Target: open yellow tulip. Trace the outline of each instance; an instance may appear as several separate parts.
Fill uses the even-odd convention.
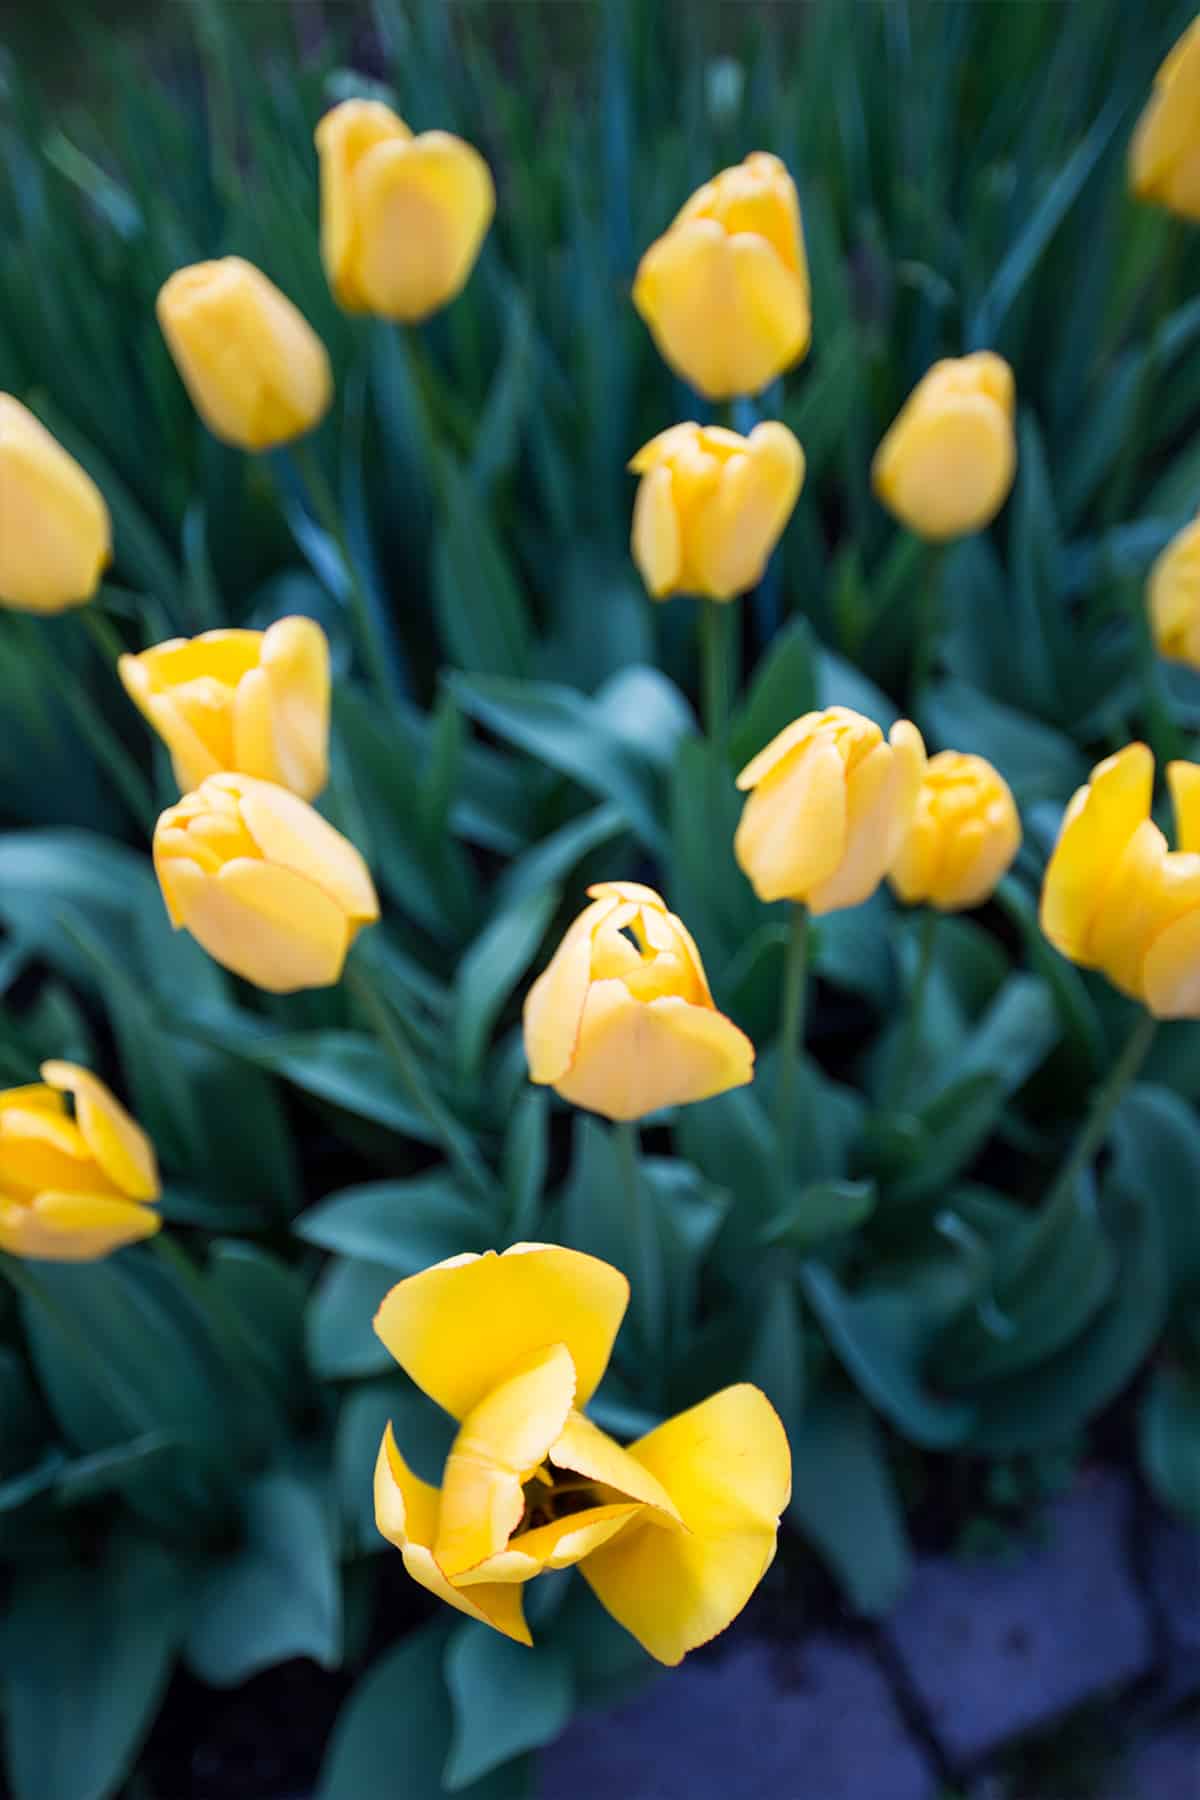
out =
[[[0,606],[44,614],[57,613],[90,601],[111,558],[111,522],[106,504],[95,482],[28,409],[9,394],[0,393]]]
[[[161,815],[153,838],[154,865],[170,919],[176,929],[186,928],[217,962],[266,990],[279,993],[333,985],[340,979],[345,957],[359,930],[379,917],[378,902],[368,869],[359,852],[306,802],[277,784],[238,774],[224,773],[212,776]]]
[[[777,422],[760,422],[746,438],[724,428],[687,422],[672,427],[647,443],[628,464],[641,477],[633,514],[632,553],[653,599],[683,591],[725,602],[755,586],[790,517],[804,480],[805,462],[802,447],[788,428]]]
[[[569,929],[553,959],[529,991],[524,1010],[524,1034],[531,1081],[552,1086],[564,1099],[614,1120],[635,1120],[663,1107],[698,1101],[751,1081],[755,1050],[743,1033],[715,1008],[697,946],[684,926],[653,890],[631,882],[597,884],[588,890],[593,902]]]
[[[790,174],[777,156],[759,151],[720,173],[693,194],[664,234],[641,257],[632,297],[666,363],[711,400],[757,393],[806,354],[811,338],[810,284],[798,199]]]
[[[1171,540],[1155,562],[1150,575],[1148,597],[1151,626],[1155,644],[1161,655],[1200,670],[1200,517],[1187,525]]]
[[[814,915],[856,906],[869,898],[894,863],[910,827],[925,766],[924,745],[916,726],[906,720],[896,722],[886,743],[878,724],[847,708],[837,706],[802,716],[774,738],[738,775],[737,787],[750,791],[735,835],[734,854],[762,901],[786,899],[805,904]]]
[[[1199,14],[1175,45],[1157,72],[1152,95],[1135,130],[1130,153],[1130,180],[1137,197],[1158,204],[1183,217],[1200,222],[1200,18]]]
[[[160,1228],[161,1218],[150,1204],[161,1193],[156,1162],[150,1141],[101,1080],[88,1070],[67,1062],[49,1061],[41,1066],[42,1083],[0,1091],[0,1251],[25,1258],[77,1263],[97,1260],[125,1245],[153,1235]],[[73,1117],[66,1097],[74,1100]]]
[[[945,913],[979,906],[989,897],[1014,860],[1022,842],[1020,818],[1010,788],[998,771],[981,756],[946,749],[929,759],[923,775],[912,823],[888,878],[899,898],[909,904],[926,903]]]
[[[187,793],[212,774],[230,770],[276,782],[306,799],[313,799],[326,785],[330,698],[329,644],[323,630],[314,620],[297,616],[278,620],[265,631],[218,629],[190,639],[171,639],[137,655],[122,656],[117,667],[128,694],[167,745],[180,789]]]
[[[959,359],[946,359],[935,364],[917,384],[878,448],[872,470],[874,486],[881,501],[917,535],[938,543],[976,532],[988,525],[1005,501],[1015,476],[1017,451],[1013,427],[1015,392],[1012,370],[1000,356],[984,350]]]
[[[419,1479],[404,1461],[389,1424],[381,1444],[375,1476],[376,1521],[381,1534],[401,1550],[409,1575],[448,1604],[525,1645],[531,1641],[523,1610],[523,1584],[546,1571],[578,1564],[603,1605],[657,1660],[670,1665],[723,1630],[745,1605],[775,1556],[778,1519],[790,1496],[791,1460],[785,1432],[764,1394],[748,1384],[727,1388],[624,1449],[588,1419],[583,1410],[603,1375],[628,1302],[628,1282],[618,1270],[595,1258],[555,1246],[519,1243],[503,1253],[458,1256],[399,1283],[384,1299],[374,1323],[382,1342],[414,1382],[460,1424],[438,1488]]]

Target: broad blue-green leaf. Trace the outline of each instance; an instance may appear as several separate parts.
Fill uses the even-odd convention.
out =
[[[769,1243],[783,1243],[802,1248],[826,1238],[854,1229],[871,1216],[877,1201],[877,1191],[874,1182],[843,1179],[816,1182],[794,1190],[781,1210],[763,1228],[763,1241]]]
[[[787,1517],[815,1546],[843,1584],[856,1610],[874,1619],[885,1615],[901,1596],[912,1575],[912,1561],[903,1508],[886,1459],[880,1433],[867,1407],[857,1397],[830,1390],[812,1397],[792,1434],[791,1448],[797,1475]]]
[[[1121,1185],[1138,1189],[1157,1202],[1165,1234],[1167,1263],[1171,1292],[1189,1303],[1200,1289],[1200,1127],[1194,1109],[1168,1089],[1141,1082],[1124,1096],[1112,1128],[1115,1177]]]
[[[483,1248],[487,1229],[476,1204],[462,1196],[450,1174],[433,1173],[408,1180],[373,1182],[335,1192],[300,1217],[293,1227],[299,1237],[324,1249],[389,1268],[399,1275],[408,1275],[463,1250]]]
[[[1200,1380],[1183,1370],[1167,1366],[1155,1369],[1142,1403],[1139,1425],[1142,1465],[1160,1502],[1196,1525],[1200,1525]]]
[[[457,1424],[397,1370],[393,1375],[354,1384],[346,1392],[339,1411],[333,1451],[334,1472],[343,1520],[354,1552],[376,1552],[388,1546],[375,1527],[373,1477],[384,1429],[390,1421],[405,1461],[429,1484],[440,1486],[443,1469]]]
[[[557,890],[551,888],[529,894],[495,915],[463,955],[455,980],[455,1010],[454,1031],[456,1060],[459,1069],[468,1074],[479,1068],[490,1033],[512,992],[530,965],[558,904]]]
[[[394,1368],[393,1360],[372,1329],[372,1319],[385,1295],[397,1281],[396,1269],[369,1262],[341,1258],[331,1261],[324,1270],[310,1299],[307,1317],[307,1339],[309,1359],[316,1375],[332,1380],[385,1373]]]
[[[515,1756],[553,1741],[568,1724],[575,1696],[571,1667],[565,1655],[551,1645],[537,1644],[531,1651],[483,1625],[471,1621],[455,1627],[446,1648],[445,1674],[453,1711],[452,1737],[442,1782],[447,1792],[456,1793]]]

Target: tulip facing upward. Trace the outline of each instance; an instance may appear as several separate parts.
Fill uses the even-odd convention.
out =
[[[979,906],[989,897],[1014,860],[1022,839],[1020,819],[1009,785],[992,765],[978,755],[944,750],[927,762],[912,823],[888,879],[900,899],[909,904],[926,903],[945,913]]]
[[[0,606],[44,614],[57,613],[90,601],[111,558],[111,523],[106,503],[92,479],[27,408],[11,395],[0,392]]]
[[[89,1071],[68,1062],[48,1061],[41,1066],[42,1083],[0,1091],[0,1251],[26,1258],[75,1263],[97,1260],[126,1244],[151,1236],[160,1229],[161,1217],[150,1205],[161,1193],[156,1162],[151,1142],[103,1083]],[[74,1100],[73,1117],[66,1096]]]
[[[1161,1018],[1200,1018],[1200,765],[1173,761],[1167,769],[1179,848],[1173,852],[1150,816],[1154,771],[1153,755],[1144,744],[1135,743],[1098,764],[1066,809],[1058,841],[1046,871],[1041,902],[1041,924],[1049,940],[1074,963],[1101,970],[1111,982]]]
[[[633,300],[666,363],[710,400],[757,393],[807,353],[811,335],[810,285],[798,200],[792,180],[780,158],[760,151],[718,174],[691,196],[665,233],[643,255],[633,287]]]
[[[628,466],[641,477],[634,506],[631,549],[650,595],[657,600],[681,591],[726,601],[756,585],[789,519],[803,483],[806,462],[800,444],[786,426],[773,422],[760,423],[746,438],[719,426],[703,427],[691,422],[674,426],[645,444]]]
[[[1130,182],[1137,197],[1159,205],[1189,220],[1200,221],[1200,14],[1166,57],[1156,76],[1152,96],[1142,114],[1132,141],[1130,157]]]
[[[346,955],[359,930],[379,917],[378,903],[368,869],[358,851],[302,799],[273,783],[238,774],[224,773],[212,776],[160,816],[153,840],[154,864],[170,919],[175,929],[186,928],[216,961],[265,990],[280,993],[334,985],[340,978]]]
[[[748,1384],[727,1388],[624,1449],[582,1412],[604,1373],[628,1300],[628,1282],[618,1270],[595,1258],[555,1246],[519,1243],[503,1253],[458,1256],[401,1282],[385,1297],[374,1322],[378,1336],[413,1381],[460,1424],[438,1488],[420,1480],[404,1462],[389,1424],[379,1451],[375,1480],[376,1523],[381,1534],[400,1549],[410,1576],[452,1606],[524,1645],[532,1642],[523,1612],[523,1584],[544,1572],[577,1564],[605,1608],[658,1660],[671,1665],[724,1629],[741,1611],[774,1558],[779,1516],[790,1496],[791,1458],[784,1430],[764,1394]]]
[[[169,748],[179,789],[186,793],[212,774],[230,770],[275,782],[308,800],[316,797],[326,783],[330,693],[329,648],[325,633],[314,620],[298,616],[278,620],[265,631],[215,630],[190,639],[174,638],[137,655],[124,655],[117,665],[127,692]]]
[[[416,136],[393,111],[380,102],[351,98],[321,118],[315,136],[320,161],[322,255],[328,279],[339,304],[348,311],[408,322],[421,321],[456,297],[468,279],[495,211],[495,190],[487,163],[471,145],[445,131],[429,131]]]
[[[1015,389],[1011,368],[999,355],[986,351],[936,363],[917,384],[878,448],[871,473],[878,498],[915,534],[933,541],[946,541],[979,531],[988,525],[1004,503],[1014,480],[1017,453],[1013,424]]]
[[[240,449],[256,452],[274,448],[305,435],[317,425],[332,401],[332,378],[326,349],[297,308],[258,268],[238,256],[183,267],[169,278],[158,295],[157,316],[172,358],[199,414],[216,437]]]
[[[1154,563],[1149,582],[1149,606],[1152,631],[1157,649],[1165,657],[1200,669],[1200,521],[1199,517],[1177,534]]]
[[[701,1100],[751,1081],[755,1050],[743,1033],[714,1006],[698,949],[684,926],[654,891],[633,882],[601,883],[587,890],[593,901],[569,929],[553,959],[531,989],[524,1008],[524,1034],[531,1081],[552,1086],[564,1099],[614,1120],[635,1120],[664,1107]]]
[[[736,786],[749,792],[735,836],[735,856],[762,901],[786,899],[805,904],[815,915],[851,907],[868,899],[894,863],[910,827],[925,766],[924,746],[916,726],[906,720],[896,722],[886,743],[878,724],[849,709],[837,706],[795,720],[741,771]]]

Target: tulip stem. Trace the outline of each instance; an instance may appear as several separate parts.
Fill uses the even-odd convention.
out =
[[[809,942],[809,914],[806,905],[799,903],[793,907],[791,928],[786,954],[775,1087],[775,1121],[779,1159],[785,1181],[790,1179],[793,1135],[793,1100],[798,1062],[803,1050]]]
[[[1113,1118],[1126,1089],[1141,1067],[1154,1038],[1158,1022],[1149,1012],[1143,1012],[1106,1080],[1095,1093],[1089,1116],[1050,1190],[1045,1205],[1068,1204],[1080,1175],[1088,1167],[1108,1136]]]
[[[936,658],[937,641],[941,623],[941,605],[945,555],[945,547],[940,544],[927,545],[916,624],[916,639],[913,650],[910,685],[911,701],[914,706],[932,676]]]
[[[663,1322],[663,1276],[661,1244],[651,1196],[644,1187],[639,1166],[638,1127],[634,1121],[616,1121],[614,1137],[626,1210],[628,1267],[625,1271],[631,1282],[631,1308],[640,1330],[643,1350],[653,1356],[661,1355]]]
[[[731,604],[706,599],[701,602],[700,634],[703,671],[703,707],[705,732],[711,745],[723,749],[728,734],[729,710],[730,641],[727,616],[732,612]]]
[[[917,967],[908,999],[906,1018],[891,1065],[885,1087],[888,1106],[899,1107],[910,1085],[916,1062],[928,985],[933,966],[939,920],[939,914],[933,907],[926,907],[920,928],[920,941]]]
[[[351,550],[341,509],[317,457],[309,444],[301,440],[291,445],[291,453],[313,511],[321,527],[334,542],[343,568],[363,662],[380,697],[386,704],[392,699],[392,689],[387,652],[374,613],[371,601]]]

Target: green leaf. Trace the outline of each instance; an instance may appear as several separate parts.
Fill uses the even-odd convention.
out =
[[[442,1782],[447,1792],[457,1793],[515,1756],[553,1741],[569,1722],[574,1700],[574,1687],[569,1659],[551,1645],[537,1645],[531,1650],[482,1625],[472,1622],[454,1628],[446,1648],[445,1673],[453,1711],[452,1737]]]
[[[1112,1129],[1114,1175],[1120,1186],[1138,1189],[1157,1204],[1165,1234],[1167,1268],[1172,1295],[1189,1301],[1200,1291],[1200,1161],[1200,1127],[1193,1108],[1163,1087],[1140,1083],[1124,1095]]]
[[[512,1111],[506,1132],[501,1167],[503,1184],[510,1202],[510,1236],[515,1241],[524,1241],[534,1234],[545,1187],[549,1156],[548,1133],[550,1111],[549,1098],[544,1089],[528,1086],[521,1095]]]
[[[387,1268],[398,1275],[410,1275],[453,1254],[482,1245],[488,1231],[476,1205],[461,1195],[452,1176],[433,1172],[405,1181],[378,1181],[337,1191],[301,1216],[293,1227],[297,1236],[324,1249]]]
[[[793,720],[817,707],[817,688],[815,650],[811,627],[806,619],[799,618],[778,633],[755,673],[751,688],[731,733],[730,750],[734,766],[740,769]]]
[[[393,1359],[373,1331],[372,1319],[384,1297],[396,1283],[396,1270],[369,1262],[338,1258],[325,1267],[309,1302],[306,1326],[309,1359],[315,1374],[329,1380],[386,1373],[394,1368]]]
[[[459,1070],[468,1075],[479,1069],[490,1034],[508,999],[532,962],[558,904],[558,892],[553,888],[531,893],[496,914],[463,955],[455,980],[454,1038],[456,1062]]]
[[[1162,1366],[1154,1371],[1139,1414],[1140,1445],[1143,1468],[1160,1502],[1195,1525],[1200,1525],[1200,1379],[1180,1369]]]
[[[920,724],[933,747],[957,747],[965,743],[992,762],[1009,783],[1021,805],[1046,796],[1063,803],[1086,778],[1088,764],[1068,737],[1028,714],[1019,712],[962,681],[948,680],[929,690],[923,702]]]
[[[875,1208],[878,1196],[875,1182],[868,1180],[858,1181],[843,1179],[811,1183],[795,1191],[784,1208],[764,1228],[762,1241],[772,1244],[784,1243],[801,1248],[858,1227],[868,1219]]]
[[[373,1475],[385,1427],[390,1422],[406,1462],[429,1484],[440,1487],[445,1463],[457,1424],[398,1370],[389,1377],[355,1384],[347,1390],[339,1411],[333,1454],[334,1470],[342,1515],[353,1552],[377,1552],[388,1547],[375,1525]]]
[[[436,613],[449,659],[465,671],[485,676],[518,677],[527,674],[530,657],[530,624],[523,594],[516,574],[478,496],[452,457],[443,453],[438,464],[444,516],[436,529],[433,556],[433,584]]]
[[[795,1482],[787,1517],[815,1546],[841,1582],[855,1610],[871,1618],[882,1618],[892,1609],[912,1578],[912,1559],[901,1501],[896,1491],[877,1427],[867,1407],[854,1396],[830,1390],[812,1397],[791,1437],[792,1461],[804,1477]]]

